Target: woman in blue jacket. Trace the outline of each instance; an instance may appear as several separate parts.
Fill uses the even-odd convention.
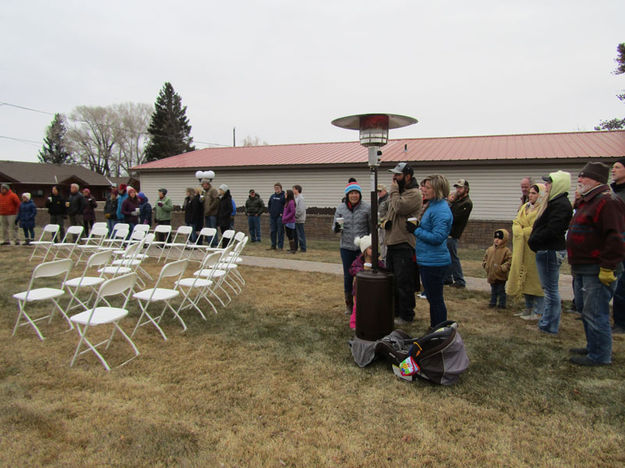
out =
[[[23,230],[25,239],[24,245],[30,245],[31,241],[34,240],[34,236],[35,218],[37,213],[37,209],[34,203],[31,199],[31,194],[27,192],[22,194],[22,201],[20,205],[16,221]]]
[[[451,261],[450,255],[446,243],[453,221],[453,217],[447,201],[449,193],[449,182],[443,175],[433,175],[425,178],[420,185],[425,209],[418,227],[414,231],[416,238],[416,257],[425,294],[430,304],[430,328],[434,327],[447,319],[447,311],[443,295],[443,281]]]

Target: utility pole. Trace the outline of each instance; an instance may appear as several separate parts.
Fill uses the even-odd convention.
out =
[[[236,127],[233,127],[233,147],[236,147]]]

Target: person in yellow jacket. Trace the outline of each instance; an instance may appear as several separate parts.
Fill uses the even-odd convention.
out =
[[[512,254],[510,250],[507,246],[509,235],[508,231],[504,229],[499,229],[495,231],[493,245],[487,249],[481,266],[486,270],[488,283],[491,285],[491,297],[489,305],[490,308],[498,307],[500,309],[506,309],[506,296],[505,287],[511,265]]]
[[[525,320],[536,320],[540,318],[544,305],[544,293],[540,281],[535,258],[535,252],[529,248],[528,243],[534,222],[544,209],[548,194],[544,184],[535,184],[530,187],[528,195],[528,202],[522,205],[513,221],[512,230],[512,238],[513,246],[512,263],[506,289],[507,294],[511,296],[518,296],[523,294],[525,302],[525,307],[523,311],[513,314]]]

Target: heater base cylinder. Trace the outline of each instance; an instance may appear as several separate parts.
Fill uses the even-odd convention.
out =
[[[387,272],[366,270],[358,273],[356,277],[357,288],[356,301],[356,337],[364,340],[375,341],[391,333],[394,328],[394,297],[393,290],[394,276]]]

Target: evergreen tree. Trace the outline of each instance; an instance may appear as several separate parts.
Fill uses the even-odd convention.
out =
[[[65,138],[67,131],[65,124],[65,119],[62,114],[56,113],[46,133],[46,136],[43,140],[44,144],[38,155],[39,161],[43,163],[56,164],[64,164],[74,162],[71,153],[67,150],[66,145]]]
[[[172,84],[166,81],[155,102],[155,107],[148,130],[149,140],[146,149],[146,161],[152,161],[195,150],[192,144],[193,139],[190,135],[191,127],[186,116],[186,106],[183,107],[181,98],[174,90]]]

